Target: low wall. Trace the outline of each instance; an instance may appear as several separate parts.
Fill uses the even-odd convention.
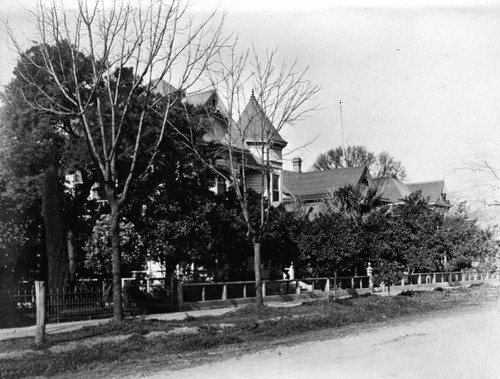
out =
[[[264,296],[264,303],[286,302],[328,299],[332,297],[339,298],[343,298],[362,295],[370,293],[370,289],[362,286],[366,277],[352,277],[357,279],[356,285],[354,279],[351,280],[352,287],[347,289],[341,289],[336,286],[334,279],[326,278],[320,278],[296,280],[292,281],[265,281],[262,286],[271,285],[280,285],[293,282],[297,289],[296,293],[273,294]],[[376,295],[385,296],[392,296],[397,295],[405,291],[431,291],[439,287],[443,288],[466,287],[474,284],[487,283],[491,283],[500,284],[500,278],[498,273],[487,275],[465,275],[461,272],[453,277],[467,280],[442,281],[437,283],[428,283],[422,284],[420,280],[416,281],[421,284],[410,284],[381,287],[374,287],[372,292]],[[181,296],[178,305],[178,310],[183,311],[229,307],[239,307],[244,305],[256,303],[256,297],[251,297],[237,298],[229,299],[225,298],[221,299],[200,301],[183,301]],[[219,284],[180,284],[178,292],[182,293],[184,287],[191,287],[196,286],[201,288],[205,286],[214,285],[219,285],[224,286],[223,293],[227,293],[227,287],[234,283],[223,283]],[[309,289],[303,290],[307,285],[298,285],[303,282],[312,282]],[[254,282],[234,282],[240,285],[243,283],[249,286]],[[321,289],[316,289],[315,283],[321,282]],[[425,274],[414,274],[422,278]],[[445,277],[453,278],[448,272]],[[347,278],[340,278],[344,280]]]
[[[298,294],[271,295],[264,298],[264,304],[281,302],[283,303],[296,301],[321,300],[327,299],[332,296],[340,298],[344,298],[351,297],[354,290],[359,295],[365,294],[370,292],[369,289],[359,289],[353,290],[321,291],[306,292]],[[215,300],[195,302],[186,302],[182,304],[181,311],[187,311],[205,309],[210,309],[230,307],[240,307],[244,305],[253,304],[257,302],[256,297],[250,298],[243,298],[223,300]]]

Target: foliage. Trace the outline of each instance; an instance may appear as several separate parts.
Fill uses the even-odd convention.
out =
[[[2,105],[0,133],[3,139],[0,148],[1,203],[8,206],[7,213],[18,213],[14,220],[26,231],[24,244],[9,252],[18,263],[11,270],[17,271],[16,280],[25,279],[46,278],[46,259],[45,232],[42,217],[42,205],[46,208],[48,204],[42,202],[42,184],[47,170],[61,171],[54,184],[57,193],[52,194],[59,200],[58,210],[49,217],[49,222],[64,219],[63,230],[58,231],[56,238],[51,238],[47,241],[51,246],[60,245],[57,249],[61,255],[56,259],[48,260],[53,277],[66,277],[68,264],[52,264],[61,261],[66,253],[66,246],[63,242],[64,234],[70,229],[77,240],[81,239],[81,235],[92,222],[90,215],[92,208],[87,200],[88,194],[93,183],[92,172],[88,169],[89,163],[85,145],[76,130],[78,118],[52,114],[48,109],[35,109],[30,105],[29,101],[38,101],[41,108],[49,105],[36,95],[40,91],[50,92],[54,98],[64,103],[64,96],[60,88],[51,84],[47,73],[39,68],[44,61],[36,45],[21,54],[14,71],[14,77],[1,95]],[[71,173],[77,170],[81,173],[82,183],[77,185],[70,191],[64,188],[64,173]],[[55,50],[63,51],[70,56],[71,46],[62,40],[56,47],[47,47],[52,57]],[[33,87],[26,78],[37,76],[37,88]],[[27,270],[18,270],[21,261],[26,265]],[[40,272],[34,273],[34,264],[40,265]],[[68,61],[58,61],[57,64],[68,64]]]
[[[111,263],[112,259],[110,254],[111,244],[109,215],[102,215],[96,222],[91,235],[84,247],[86,254],[84,265],[91,276],[110,277],[112,270]],[[133,270],[139,270],[143,269],[146,258],[144,251],[144,243],[142,237],[137,233],[133,224],[122,217],[120,224],[120,241],[122,249],[122,263],[124,272],[129,272]]]
[[[420,195],[416,194],[407,198],[404,204],[395,207],[391,213],[375,213],[368,217],[363,227],[365,255],[373,261],[378,269],[380,275],[389,283],[394,282],[400,278],[404,272],[421,272],[436,271],[440,269],[440,259],[436,255],[433,246],[432,239],[442,222],[442,215],[430,207],[426,200],[422,199]]]
[[[433,238],[433,243],[436,254],[442,258],[444,270],[456,271],[473,267],[481,269],[490,270],[495,269],[497,247],[494,240],[494,235],[491,229],[484,230],[478,227],[475,220],[468,219],[466,215],[456,214],[458,215],[450,215],[445,217],[441,226]]]
[[[8,287],[19,280],[26,271],[22,271],[22,267],[18,266],[23,248],[28,241],[27,226],[23,224],[24,214],[14,209],[8,205],[4,198],[0,196],[0,285],[0,289]],[[29,268],[27,271],[29,273]]]
[[[305,222],[304,215],[298,212],[288,212],[283,205],[276,208],[271,208],[270,221],[263,241],[262,258],[277,276],[271,279],[283,279],[283,275],[278,271],[282,271],[292,263],[296,266],[299,259],[299,249],[295,241],[295,236],[302,232]]]
[[[303,275],[312,276],[332,276],[336,273],[339,275],[349,273],[354,268],[358,253],[357,229],[356,224],[350,217],[344,217],[341,213],[329,212],[330,213],[321,214],[312,220],[305,223],[304,227],[300,233],[296,238],[298,249],[300,252],[297,262],[297,267]]]
[[[371,262],[379,279],[389,284],[399,281],[405,273],[469,269],[478,266],[489,269],[494,268],[494,258],[496,251],[491,231],[480,229],[474,221],[461,214],[445,216],[427,203],[419,193],[413,194],[405,200],[403,204],[395,206],[390,210],[386,207],[374,207],[361,213],[359,206],[359,198],[350,188],[344,188],[336,193],[337,198],[327,212],[311,219],[305,217],[300,226],[300,231],[292,236],[298,250],[297,270],[315,276],[332,276],[335,272],[350,275],[357,273],[363,274],[367,263]]]
[[[352,185],[348,185],[338,189],[330,194],[330,196],[325,201],[328,212],[335,212],[343,214],[345,216],[361,222],[363,217],[376,208],[381,206],[383,204],[381,201],[382,195],[376,187],[370,187],[363,189]]]
[[[56,116],[77,118],[79,135],[83,137],[103,192],[111,210],[110,231],[112,240],[114,316],[117,320],[123,320],[120,262],[121,258],[119,229],[122,210],[127,201],[132,184],[146,176],[153,164],[166,127],[169,123],[169,108],[178,102],[180,96],[200,79],[210,67],[213,59],[227,41],[222,35],[221,24],[213,25],[214,13],[196,24],[189,17],[186,5],[176,0],[168,2],[156,1],[131,5],[118,0],[113,0],[109,7],[80,1],[71,13],[75,17],[67,17],[70,12],[62,3],[39,4],[34,12],[35,54],[25,54],[11,28],[6,28],[14,49],[39,70],[29,71],[23,77],[29,85],[32,95],[24,97],[33,109],[46,111]],[[170,93],[157,96],[160,85],[175,78],[179,79],[174,83],[167,83],[171,88]],[[47,76],[47,83],[55,92],[39,84],[37,73]]]
[[[366,146],[357,145],[353,146],[347,146],[345,149],[341,146],[332,149],[318,156],[313,166],[313,170],[328,170],[352,167],[367,166],[373,178],[394,177],[403,180],[406,178],[406,170],[401,162],[398,161],[387,152],[383,151],[377,155],[367,150]]]

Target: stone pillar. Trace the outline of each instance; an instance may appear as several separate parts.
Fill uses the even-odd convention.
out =
[[[366,271],[367,271],[367,275],[369,279],[369,287],[370,293],[373,293],[373,269],[370,262],[368,262],[368,265]]]

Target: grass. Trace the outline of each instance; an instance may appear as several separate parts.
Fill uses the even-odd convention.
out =
[[[496,288],[485,285],[461,289],[426,292],[409,291],[395,297],[363,296],[356,298],[308,302],[296,307],[286,308],[259,307],[251,305],[221,316],[201,317],[189,317],[182,321],[168,321],[132,319],[122,323],[111,323],[83,328],[73,332],[49,335],[46,345],[38,349],[33,348],[31,339],[0,341],[0,353],[30,349],[24,355],[0,359],[0,378],[16,378],[41,375],[45,376],[70,375],[79,372],[96,372],[106,367],[106,375],[113,374],[108,370],[122,370],[127,367],[131,369],[138,365],[154,361],[164,365],[181,361],[184,356],[194,356],[194,361],[207,358],[207,352],[215,352],[219,349],[234,350],[241,346],[252,348],[307,335],[307,333],[357,324],[373,323],[433,311],[480,305],[496,296]],[[168,332],[181,326],[195,328],[198,332],[189,334],[167,334],[153,338],[146,336],[152,332]],[[99,344],[89,345],[88,341],[97,338],[110,338]],[[113,337],[127,335],[125,340],[113,341]],[[71,348],[63,347],[73,343]]]

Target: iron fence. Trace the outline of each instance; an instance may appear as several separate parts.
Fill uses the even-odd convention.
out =
[[[77,284],[72,291],[58,289],[46,291],[46,313],[48,322],[72,321],[76,320],[111,317],[113,312],[112,287],[110,281],[87,281]],[[126,315],[132,315],[169,312],[174,309],[171,284],[170,280],[158,279],[146,285],[140,281],[123,279],[123,308]],[[10,291],[0,291],[0,328],[33,325],[36,321],[36,299],[34,286],[26,290]]]

